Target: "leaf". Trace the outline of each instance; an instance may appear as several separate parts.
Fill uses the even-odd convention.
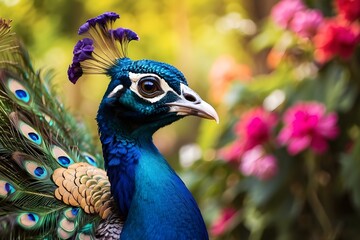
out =
[[[353,106],[358,92],[357,88],[349,79],[349,74],[347,69],[340,65],[335,63],[332,63],[320,71],[315,78],[305,79],[297,85],[288,87],[288,91],[287,94],[289,103],[300,101],[316,101],[324,103],[326,106],[328,111],[332,111],[345,112],[350,110]]]
[[[353,105],[357,92],[357,88],[350,83],[348,70],[339,65],[335,64],[331,64],[326,70],[323,74],[319,75],[319,79],[316,79],[319,81],[318,88],[324,87],[325,97],[324,102],[329,110],[343,111],[344,112],[349,110]],[[319,85],[323,84],[324,86]]]
[[[252,49],[256,52],[259,52],[267,48],[273,47],[279,40],[284,33],[285,32],[271,21],[267,21],[264,26],[262,31],[252,40],[251,45]]]
[[[295,166],[294,159],[290,159],[285,152],[280,150],[276,153],[278,161],[278,171],[277,175],[272,178],[271,180],[261,181],[255,178],[247,178],[248,184],[247,183],[248,188],[248,192],[250,199],[257,207],[264,208],[270,205],[274,199],[278,198],[282,194],[286,194],[289,188],[288,184],[294,170]]]
[[[352,153],[348,154],[343,154],[340,161],[341,167],[341,177],[344,184],[345,189],[349,190],[353,201],[357,209],[360,210],[360,171],[358,171],[360,168],[360,137],[356,142],[354,147],[352,148],[354,149]]]

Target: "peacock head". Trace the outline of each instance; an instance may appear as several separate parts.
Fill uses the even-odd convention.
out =
[[[107,12],[97,17],[89,20],[79,28],[79,35],[87,35],[75,45],[73,61],[69,67],[68,74],[70,81],[74,83],[85,73],[90,74],[107,74],[111,80],[101,102],[97,119],[100,125],[103,122],[114,127],[126,125],[131,131],[141,133],[145,129],[152,132],[185,116],[192,115],[219,121],[218,115],[212,106],[202,100],[198,94],[189,87],[183,74],[173,66],[152,60],[140,60],[134,61],[126,57],[127,46],[130,41],[140,39],[132,30],[123,28],[112,29],[112,24],[120,17],[117,13]]]

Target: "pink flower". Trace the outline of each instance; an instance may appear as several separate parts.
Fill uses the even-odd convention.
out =
[[[243,155],[240,165],[240,169],[242,173],[246,176],[254,176],[261,180],[267,180],[272,178],[276,174],[278,169],[277,162],[276,158],[272,155],[266,155],[262,147],[260,146],[256,146],[250,150],[246,151]]]
[[[326,110],[323,104],[315,102],[309,102],[307,103],[299,103],[293,106],[286,111],[283,119],[285,124],[278,137],[279,142],[283,145],[287,145],[288,152],[292,155],[295,155],[309,147],[317,153],[324,153],[328,148],[328,140],[336,138],[339,132],[337,125],[337,117],[336,113],[330,113],[326,114]]]
[[[310,38],[314,36],[316,34],[319,27],[323,21],[323,16],[321,12],[317,10],[306,10],[298,12],[294,15],[294,17],[290,26],[291,30],[296,33],[301,37],[306,38]]]
[[[273,19],[275,23],[276,23],[283,28],[288,28],[296,13],[305,9],[305,6],[301,0],[282,0],[273,7],[271,12],[271,16]]]
[[[360,19],[360,0],[336,0],[336,6],[338,10],[340,16],[341,16],[345,19],[351,22],[355,21]]]
[[[326,62],[330,60],[335,56],[339,56],[344,59],[349,58],[353,53],[357,44],[358,44],[360,39],[358,30],[355,26],[343,25],[337,22],[333,21],[329,21],[320,29],[314,39],[314,44],[316,48],[315,57],[318,61],[322,63]]]
[[[256,108],[244,113],[241,120],[236,124],[235,129],[236,132],[240,137],[244,145],[244,150],[252,149],[253,147],[264,143],[269,140],[273,128],[277,123],[277,118],[275,114],[268,112],[261,108]]]
[[[232,144],[221,149],[220,150],[218,154],[220,158],[228,162],[238,164],[239,161],[244,151],[244,147],[242,143],[237,140],[236,141],[232,143]]]
[[[236,214],[236,210],[232,208],[225,208],[227,209],[223,209],[219,216],[214,222],[211,227],[210,231],[211,235],[215,236],[219,236],[223,234],[226,231],[230,224],[232,219],[233,219]]]

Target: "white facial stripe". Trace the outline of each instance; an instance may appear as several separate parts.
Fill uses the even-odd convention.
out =
[[[123,85],[121,84],[120,84],[116,86],[110,93],[107,97],[107,98],[111,98],[118,92],[123,89]]]
[[[160,78],[158,75],[149,73],[141,74],[143,73],[135,73],[129,72],[129,77],[132,83],[131,84],[130,89],[134,92],[140,97],[152,103],[154,103],[158,101],[164,97],[167,93],[167,92],[171,91],[175,94],[178,95],[167,83],[164,79]],[[143,96],[138,92],[138,88],[137,86],[140,79],[147,76],[153,76],[159,79],[160,81],[160,86],[164,93],[158,96],[151,98],[146,98]]]

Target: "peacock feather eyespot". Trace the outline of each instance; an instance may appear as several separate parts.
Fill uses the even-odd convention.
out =
[[[31,137],[29,138],[35,142],[39,141],[40,138],[38,134],[34,132],[30,132],[29,134],[28,132],[28,136]]]
[[[45,176],[44,175],[45,172],[46,174],[46,170],[42,167],[38,167],[34,170],[34,174],[39,177]]]
[[[33,213],[22,213],[24,214],[20,214],[17,218],[17,223],[18,221],[19,225],[26,229],[30,229],[34,228],[37,224],[39,222],[40,218],[37,214]]]
[[[97,163],[96,158],[88,153],[84,153],[82,154],[86,161],[90,164],[96,167],[98,166]]]
[[[48,169],[42,164],[44,164],[41,160],[37,160],[30,156],[22,152],[13,152],[12,157],[13,160],[23,169],[29,174],[36,179],[41,180],[43,180],[50,177],[50,175]]]
[[[67,167],[74,163],[73,159],[62,149],[59,147],[54,145],[53,147],[52,145],[52,149],[51,151],[52,155],[57,161],[61,166],[66,167]]]
[[[23,135],[24,136],[32,142],[38,145],[40,145],[42,142],[42,138],[40,134],[37,131],[27,124],[21,121],[19,121],[19,129],[20,131]]]
[[[78,33],[81,35],[87,36],[83,39],[78,41],[74,48],[73,54],[74,54],[72,63],[69,67],[68,72],[68,77],[71,82],[75,84],[77,81],[84,73],[89,74],[106,74],[112,66],[114,66],[117,60],[126,57],[127,44],[133,40],[140,40],[136,33],[129,29],[122,28],[112,29],[112,25],[119,17],[119,15],[113,12],[107,12],[97,17],[90,19],[80,27]]]
[[[71,209],[71,214],[75,217],[78,215],[80,208],[76,207],[75,207]]]
[[[25,101],[23,102],[28,102],[30,98],[29,99],[29,94],[24,90],[20,89],[15,91],[15,96],[19,99]]]
[[[77,238],[75,239],[82,240],[91,240],[95,238],[92,236],[93,228],[94,228],[93,223],[89,223],[87,224],[86,225],[82,227],[81,232],[80,231],[77,235]]]
[[[69,157],[65,156],[59,156],[58,159],[59,163],[64,166],[68,166],[69,165],[71,160],[70,159]]]
[[[59,225],[57,231],[58,237],[61,239],[68,239],[74,235],[76,227],[77,227],[77,223],[73,221],[75,219],[69,219],[65,216],[59,221]]]
[[[17,99],[27,104],[30,102],[30,95],[26,88],[26,87],[21,84],[16,80],[11,78],[9,78],[7,83],[7,87],[10,91],[16,98]]]
[[[25,161],[24,166],[28,173],[29,173],[33,176],[38,179],[44,179],[48,177],[49,176],[48,173],[47,169],[45,167],[41,166],[35,162],[33,161]]]
[[[2,180],[0,180],[0,197],[6,197],[12,194],[16,191],[15,187],[10,183],[6,181]]]

